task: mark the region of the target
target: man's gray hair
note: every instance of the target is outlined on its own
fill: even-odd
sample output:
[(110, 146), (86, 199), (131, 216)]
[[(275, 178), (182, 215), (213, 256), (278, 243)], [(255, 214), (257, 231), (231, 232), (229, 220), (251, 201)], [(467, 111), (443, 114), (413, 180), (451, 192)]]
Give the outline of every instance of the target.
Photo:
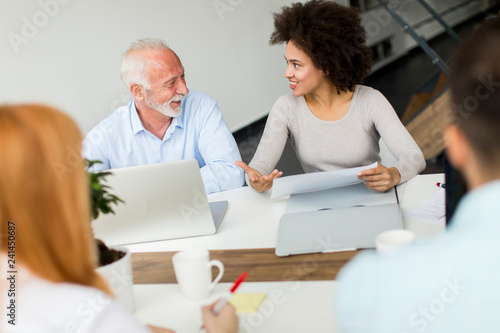
[(146, 63), (141, 55), (142, 51), (157, 50), (159, 51), (164, 50), (171, 50), (163, 40), (150, 38), (144, 38), (132, 43), (127, 51), (123, 55), (120, 68), (120, 72), (122, 80), (129, 90), (132, 84), (138, 84), (149, 90), (151, 89), (147, 70)]

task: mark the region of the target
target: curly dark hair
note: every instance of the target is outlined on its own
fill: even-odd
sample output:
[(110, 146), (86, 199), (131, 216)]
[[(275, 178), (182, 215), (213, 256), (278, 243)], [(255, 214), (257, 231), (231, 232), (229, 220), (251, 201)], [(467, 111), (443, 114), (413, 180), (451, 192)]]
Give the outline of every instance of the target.
[(326, 78), (337, 88), (337, 92), (346, 91), (353, 91), (356, 84), (361, 84), (370, 71), (372, 64), (372, 50), (366, 46), (366, 31), (361, 25), (361, 19), (356, 9), (339, 5), (332, 1), (313, 0), (305, 3), (295, 3), (289, 6), (282, 7), (281, 13), (273, 13), (275, 30), (270, 37), (270, 45), (286, 43), (292, 40), (294, 44), (311, 58), (315, 67), (323, 71)]

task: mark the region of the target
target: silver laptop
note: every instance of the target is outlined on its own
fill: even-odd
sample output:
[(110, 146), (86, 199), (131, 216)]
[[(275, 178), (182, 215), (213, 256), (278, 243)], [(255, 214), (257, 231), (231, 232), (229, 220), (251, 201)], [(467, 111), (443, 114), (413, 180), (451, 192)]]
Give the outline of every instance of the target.
[(125, 202), (113, 207), (116, 214), (101, 215), (92, 224), (95, 237), (102, 240), (108, 245), (119, 245), (188, 237), (214, 234), (218, 229), (228, 205), (227, 201), (214, 202), (209, 204), (200, 173), (198, 162), (194, 159), (171, 162), (115, 169), (109, 170), (113, 173), (107, 177), (107, 184), (111, 187), (110, 192), (121, 198)]
[(401, 214), (395, 192), (389, 193), (371, 193), (364, 184), (360, 184), (329, 190), (293, 195), (287, 205), (287, 212), (282, 217), (279, 225), (276, 252), (276, 256), (285, 256), (310, 253), (350, 251), (365, 248), (375, 248), (375, 236), (384, 231), (394, 229), (401, 229), (403, 226)]

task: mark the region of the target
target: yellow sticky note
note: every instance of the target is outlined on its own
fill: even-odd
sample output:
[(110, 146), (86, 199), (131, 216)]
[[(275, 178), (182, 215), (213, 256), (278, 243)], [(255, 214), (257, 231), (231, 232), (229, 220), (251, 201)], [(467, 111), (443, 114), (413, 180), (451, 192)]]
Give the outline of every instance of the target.
[(247, 313), (256, 312), (267, 295), (263, 293), (234, 293), (229, 301), (231, 305), (235, 307), (237, 312), (242, 313)]

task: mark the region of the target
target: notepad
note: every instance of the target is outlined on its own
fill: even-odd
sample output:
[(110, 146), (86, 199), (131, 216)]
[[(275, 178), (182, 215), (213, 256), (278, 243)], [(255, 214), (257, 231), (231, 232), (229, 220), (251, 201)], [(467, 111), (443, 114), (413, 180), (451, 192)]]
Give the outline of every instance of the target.
[(262, 303), (266, 296), (266, 293), (234, 293), (229, 301), (231, 305), (233, 305), (238, 313), (249, 313), (256, 312)]

